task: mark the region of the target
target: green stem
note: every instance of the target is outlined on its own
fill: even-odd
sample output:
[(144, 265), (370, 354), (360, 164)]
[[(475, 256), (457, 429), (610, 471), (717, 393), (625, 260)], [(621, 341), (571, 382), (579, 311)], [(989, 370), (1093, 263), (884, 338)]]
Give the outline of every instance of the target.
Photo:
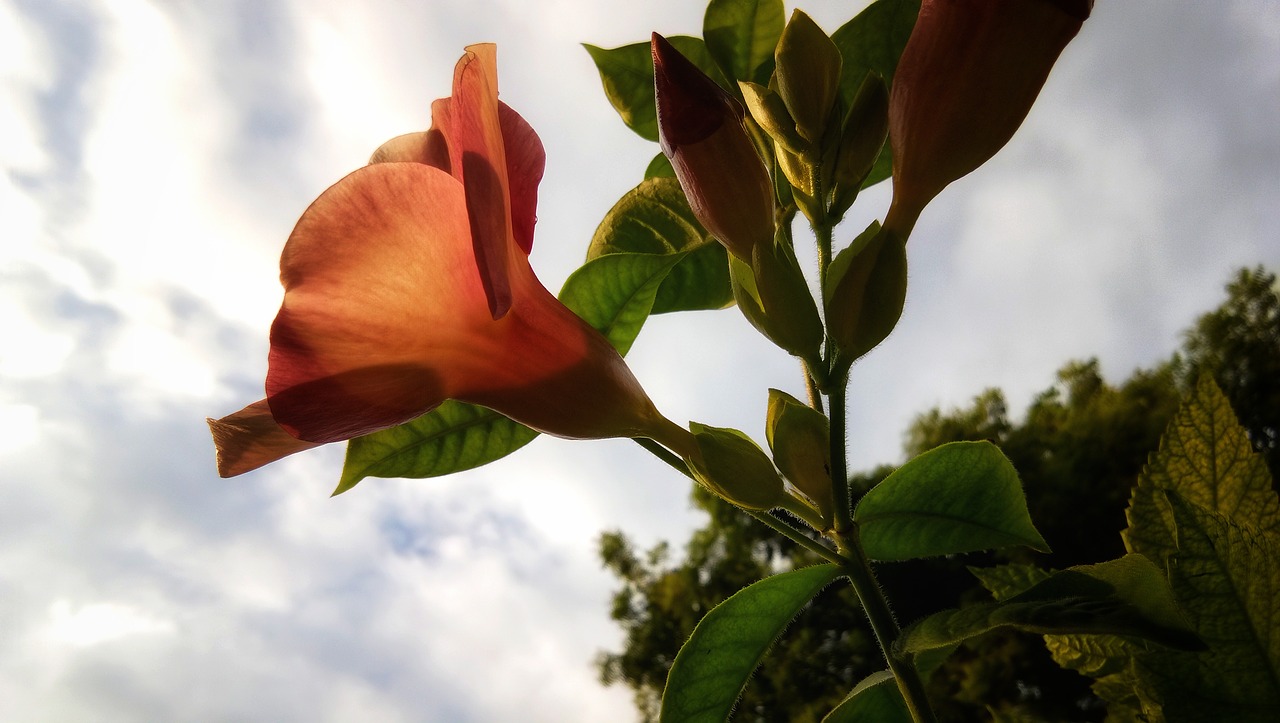
[(860, 544), (857, 525), (852, 516), (849, 482), (847, 472), (846, 424), (847, 416), (847, 376), (841, 375), (830, 390), (829, 402), (831, 430), (831, 472), (835, 505), (834, 518), (834, 532), (840, 553), (850, 561), (843, 569), (852, 584), (913, 719), (918, 723), (932, 723), (935, 719), (920, 676), (909, 657), (896, 655), (892, 646), (902, 633), (883, 590), (878, 584), (869, 560)]
[[(801, 531), (790, 526), (766, 512), (742, 509), (748, 514), (794, 542), (825, 559), (842, 567), (848, 566), (851, 561), (823, 544), (810, 538)], [(634, 438), (635, 442), (682, 474), (696, 482), (696, 479), (684, 461), (661, 445), (646, 438)]]
[(855, 529), (851, 537), (840, 537), (841, 552), (852, 561), (843, 568), (859, 599), (913, 720), (919, 723), (934, 723), (936, 719), (929, 702), (923, 681), (910, 656), (894, 652), (893, 645), (900, 635), (901, 631), (882, 589), (876, 580), (870, 564), (857, 538)]

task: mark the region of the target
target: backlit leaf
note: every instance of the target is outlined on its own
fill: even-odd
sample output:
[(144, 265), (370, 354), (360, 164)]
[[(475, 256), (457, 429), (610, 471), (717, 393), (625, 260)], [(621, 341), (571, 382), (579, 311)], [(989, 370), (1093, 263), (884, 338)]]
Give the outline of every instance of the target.
[[(606, 97), (628, 127), (647, 140), (656, 141), (658, 137), (654, 91), (654, 73), (650, 45), (647, 41), (610, 49), (584, 44), (599, 71)], [(701, 39), (685, 36), (672, 36), (667, 38), (674, 47), (721, 85), (736, 95), (738, 91), (735, 83), (731, 89)]]
[(1008, 627), (1039, 634), (1102, 634), (1131, 636), (1185, 649), (1198, 649), (1203, 643), (1188, 631), (1159, 570), (1142, 556), (1130, 555), (1111, 562), (1071, 568), (1056, 573), (1019, 594), (1000, 602), (984, 603), (934, 614), (907, 627), (894, 645), (900, 652), (915, 653), (959, 642), (997, 628)]
[(865, 552), (874, 560), (902, 560), (1020, 545), (1047, 552), (1048, 546), (1032, 524), (1017, 473), (1002, 452), (990, 442), (955, 442), (938, 447), (907, 462), (865, 495), (854, 512)]
[(705, 13), (703, 34), (708, 50), (727, 74), (735, 79), (767, 84), (773, 66), (774, 50), (784, 25), (784, 3), (780, 0), (711, 0)]
[(686, 254), (670, 272), (659, 289), (651, 313), (724, 308), (732, 303), (733, 297), (729, 279), (727, 253), (722, 245), (714, 240), (695, 217), (677, 180), (672, 177), (659, 177), (646, 180), (623, 196), (605, 216), (592, 238), (587, 255), (589, 259), (620, 253), (669, 255), (681, 253)]
[(508, 455), (533, 440), (538, 433), (486, 408), (450, 400), (445, 402), (431, 412), (405, 424), (351, 440), (348, 444), (342, 475), (334, 494), (345, 492), (366, 477), (403, 478), (421, 478), (439, 476), (477, 467)]
[(760, 663), (768, 649), (800, 610), (824, 588), (840, 576), (839, 568), (829, 564), (805, 568), (768, 577), (743, 589), (710, 611), (697, 626), (677, 655), (668, 675), (659, 720), (663, 723), (725, 723), (752, 672)]
[(873, 674), (861, 681), (849, 695), (838, 706), (822, 719), (822, 723), (864, 723), (872, 721), (879, 723), (909, 723), (913, 720), (892, 673), (886, 669)]

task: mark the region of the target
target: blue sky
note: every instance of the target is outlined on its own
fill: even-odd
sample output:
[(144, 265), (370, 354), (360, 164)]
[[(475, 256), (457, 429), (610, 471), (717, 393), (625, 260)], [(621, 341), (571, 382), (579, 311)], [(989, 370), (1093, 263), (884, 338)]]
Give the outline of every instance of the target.
[[(427, 126), (430, 100), (447, 94), (454, 61), (468, 42), (497, 41), (503, 99), (528, 117), (549, 151), (532, 263), (552, 290), (577, 266), (599, 219), (637, 181), (656, 147), (630, 134), (608, 106), (582, 41), (608, 47), (645, 39), (651, 31), (697, 34), (702, 8), (695, 3), (568, 0), (453, 2), (0, 0), (0, 496), (0, 717), (6, 720), (591, 721), (632, 719), (627, 691), (598, 687), (591, 658), (621, 638), (606, 616), (613, 583), (594, 557), (599, 531), (618, 526), (646, 545), (666, 537), (679, 545), (702, 519), (687, 508), (687, 483), (625, 441), (573, 443), (543, 438), (503, 462), (439, 480), (371, 480), (332, 500), (343, 449), (324, 447), (231, 481), (217, 479), (204, 417), (224, 415), (262, 396), (268, 326), (278, 306), (277, 254), (304, 206), (390, 136)], [(1194, 314), (1212, 308), (1233, 268), (1280, 260), (1280, 11), (1272, 0), (1181, 3), (1103, 0), (1063, 58), (1020, 134), (994, 161), (949, 189), (924, 213), (911, 242), (911, 288), (901, 329), (854, 370), (850, 445), (855, 469), (899, 460), (901, 433), (913, 415), (933, 405), (960, 405), (987, 386), (1003, 386), (1017, 410), (1070, 358), (1097, 356), (1114, 381), (1171, 353)], [(795, 364), (730, 311), (652, 319), (628, 361), (668, 417), (741, 428), (761, 440), (767, 387), (801, 393)], [(888, 206), (885, 188), (864, 194), (840, 237), (846, 241)], [(830, 32), (864, 3), (823, 2), (803, 6)]]

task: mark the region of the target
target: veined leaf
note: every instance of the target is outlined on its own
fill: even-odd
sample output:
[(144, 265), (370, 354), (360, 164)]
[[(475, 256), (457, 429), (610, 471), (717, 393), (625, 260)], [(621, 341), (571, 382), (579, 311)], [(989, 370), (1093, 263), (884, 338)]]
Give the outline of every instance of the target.
[(734, 79), (766, 84), (773, 69), (774, 51), (784, 26), (784, 3), (780, 0), (711, 0), (705, 13), (703, 33), (708, 50), (728, 76)]
[(1032, 524), (1016, 471), (996, 446), (988, 442), (955, 442), (935, 448), (909, 461), (864, 495), (854, 512), (864, 549), (872, 559), (891, 561), (959, 553), (1022, 544), (1046, 552), (1049, 548)]
[(822, 719), (822, 723), (864, 723), (872, 721), (876, 723), (912, 723), (912, 718), (892, 673), (888, 669), (873, 674), (862, 680), (840, 704)]
[(1177, 532), (1178, 549), (1169, 560), (1169, 575), (1175, 594), (1199, 635), (1209, 644), (1209, 650), (1192, 655), (1162, 651), (1138, 658), (1139, 674), (1156, 689), (1168, 721), (1228, 720), (1233, 721), (1273, 721), (1280, 708), (1280, 566), (1280, 545), (1275, 537), (1240, 524), (1225, 515), (1205, 509), (1170, 491), (1165, 499)]
[(1039, 634), (1104, 634), (1133, 636), (1180, 648), (1197, 649), (1203, 644), (1187, 630), (1160, 571), (1142, 556), (1129, 555), (1121, 559), (1096, 565), (1079, 566), (1058, 572), (1024, 591), (1001, 602), (987, 603), (936, 613), (906, 628), (894, 646), (901, 652), (915, 653), (959, 642), (1000, 627), (1010, 627)]
[(733, 297), (729, 279), (727, 251), (710, 236), (694, 215), (678, 182), (674, 177), (657, 177), (646, 180), (623, 196), (605, 216), (592, 238), (587, 255), (589, 259), (620, 253), (641, 254), (686, 254), (665, 278), (654, 300), (651, 313), (724, 308), (732, 303)]
[(805, 568), (768, 577), (743, 589), (710, 611), (697, 626), (674, 660), (666, 682), (659, 719), (661, 723), (725, 723), (752, 672), (759, 664), (768, 649), (800, 610), (824, 588), (840, 576), (839, 567), (828, 564)]
[(569, 276), (560, 294), (561, 301), (594, 328), (604, 334), (622, 355), (626, 354), (650, 313), (659, 290), (668, 274), (685, 256), (680, 253), (662, 256), (636, 253), (618, 253), (593, 259)]
[[(640, 42), (612, 49), (604, 49), (588, 44), (583, 44), (597, 66), (607, 98), (628, 127), (647, 140), (658, 141), (658, 132), (654, 91), (654, 74), (650, 42)], [(735, 95), (739, 93), (735, 84), (730, 88), (701, 39), (685, 36), (673, 36), (668, 38), (672, 45), (717, 82)]]
[(1151, 458), (1136, 485), (1126, 515), (1130, 524), (1123, 534), (1128, 548), (1162, 562), (1177, 549), (1177, 537), (1171, 510), (1163, 502), (1162, 490), (1172, 491), (1199, 507), (1229, 516), (1235, 523), (1273, 534), (1280, 534), (1280, 501), (1273, 490), (1269, 472), (1261, 456), (1255, 453), (1224, 395), (1208, 375), (1201, 378), (1194, 393), (1185, 401), (1167, 428), (1158, 451)]
[(532, 441), (538, 433), (487, 408), (450, 400), (445, 402), (431, 412), (405, 424), (351, 440), (348, 444), (343, 471), (335, 495), (346, 491), (366, 477), (403, 478), (421, 478), (439, 476), (478, 467), (507, 455)]

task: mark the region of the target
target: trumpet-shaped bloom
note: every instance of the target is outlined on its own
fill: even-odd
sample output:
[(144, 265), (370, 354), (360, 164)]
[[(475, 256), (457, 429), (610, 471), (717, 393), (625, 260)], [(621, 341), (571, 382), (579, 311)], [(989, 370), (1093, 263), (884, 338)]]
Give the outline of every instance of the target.
[(948, 184), (981, 166), (1008, 142), (1027, 115), (1056, 60), (1090, 14), (1093, 0), (923, 0), (917, 21), (895, 72), (890, 99), (890, 134), (894, 173), (894, 196), (885, 226), (905, 240), (924, 207)]
[(671, 162), (692, 209), (699, 220), (727, 249), (741, 260), (750, 262), (755, 245), (772, 242), (774, 232), (773, 188), (768, 173), (743, 124), (745, 109), (661, 36), (654, 32), (651, 46), (655, 72), (655, 94), (661, 148)]
[(498, 101), (494, 45), (470, 46), (456, 67), (452, 95), (433, 104), (433, 128), (393, 139), (374, 152), (371, 163), (330, 187), (305, 211), (286, 244), (280, 263), (284, 300), (272, 328), (265, 399), (221, 420), (211, 420), (222, 476), (236, 475), (314, 445), (344, 440), (404, 423), (451, 399), (484, 405), (542, 432), (569, 438), (650, 437), (684, 453), (692, 438), (658, 412), (614, 348), (543, 287), (529, 266), (538, 188), (546, 158), (539, 138), (519, 114)]

